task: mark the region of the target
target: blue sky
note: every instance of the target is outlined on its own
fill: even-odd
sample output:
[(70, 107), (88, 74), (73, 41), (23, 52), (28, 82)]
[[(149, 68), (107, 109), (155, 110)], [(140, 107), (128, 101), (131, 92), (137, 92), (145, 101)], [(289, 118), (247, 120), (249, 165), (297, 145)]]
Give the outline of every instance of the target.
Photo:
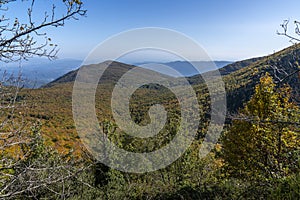
[[(266, 55), (277, 51), (290, 45), (288, 39), (277, 35), (275, 31), (280, 30), (280, 25), (284, 19), (289, 19), (292, 21), (296, 19), (300, 19), (300, 0), (180, 0), (83, 0), (85, 8), (88, 10), (87, 17), (82, 18), (78, 21), (69, 21), (64, 28), (47, 29), (48, 35), (59, 45), (60, 51), (58, 55), (61, 58), (69, 58), (84, 59), (91, 50), (97, 45), (109, 37), (124, 31), (135, 28), (150, 27), (159, 27), (171, 29), (181, 32), (192, 38), (200, 44), (206, 51), (213, 60), (239, 60), (247, 58)], [(22, 2), (18, 5), (10, 10), (12, 15), (25, 9)], [(37, 6), (39, 10), (44, 9), (46, 0), (39, 0)]]

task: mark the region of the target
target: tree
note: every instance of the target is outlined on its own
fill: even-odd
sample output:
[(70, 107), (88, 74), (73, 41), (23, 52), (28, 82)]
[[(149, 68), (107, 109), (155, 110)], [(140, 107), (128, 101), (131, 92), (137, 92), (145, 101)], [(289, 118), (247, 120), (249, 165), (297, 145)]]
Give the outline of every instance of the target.
[(223, 155), (229, 172), (234, 176), (246, 178), (253, 177), (269, 178), (280, 177), (299, 170), (299, 165), (298, 156), (300, 143), (299, 120), (299, 109), (297, 105), (290, 101), (291, 94), (291, 90), (289, 86), (285, 85), (280, 89), (276, 89), (275, 85), (271, 77), (268, 73), (260, 79), (260, 83), (255, 88), (255, 92), (250, 100), (240, 112), (239, 117), (236, 117), (228, 131), (225, 134), (223, 140)]
[[(74, 163), (66, 161), (51, 149), (45, 147), (40, 131), (40, 124), (37, 122), (31, 122), (26, 119), (25, 115), (26, 109), (30, 109), (29, 105), (24, 100), (24, 96), (19, 95), (22, 83), (21, 76), (15, 77), (5, 74), (0, 82), (0, 183), (0, 199), (33, 198), (40, 198), (45, 195), (45, 191), (64, 199), (70, 190), (66, 184), (66, 182), (75, 177), (81, 169), (70, 168)], [(86, 14), (86, 10), (82, 9), (83, 4), (78, 0), (72, 0), (52, 1), (56, 3), (47, 11), (35, 10), (35, 0), (18, 2), (14, 0), (0, 0), (0, 11), (3, 12), (0, 22), (0, 61), (5, 62), (11, 62), (30, 58), (34, 56), (42, 56), (51, 59), (55, 58), (57, 53), (57, 46), (51, 43), (51, 39), (42, 31), (47, 27), (56, 27), (63, 26), (67, 20), (75, 19)], [(15, 3), (29, 3), (27, 21), (24, 22), (17, 18), (7, 18), (10, 6)], [(44, 18), (40, 22), (35, 20), (34, 14), (44, 14)], [(65, 7), (64, 13), (57, 13), (56, 7), (60, 6), (61, 10)], [(7, 86), (8, 83), (14, 86)]]
[[(297, 62), (289, 62), (289, 63), (282, 66), (273, 65), (272, 63), (269, 64), (270, 66), (274, 71), (274, 75), (278, 83), (280, 84), (284, 83), (293, 76), (298, 74), (298, 77), (300, 77), (300, 67), (298, 62), (299, 58), (298, 47), (299, 47), (298, 43), (300, 42), (300, 32), (299, 25), (300, 27), (300, 22), (296, 20), (294, 22), (294, 34), (290, 33), (289, 30), (289, 20), (284, 20), (284, 22), (280, 25), (282, 29), (282, 31), (277, 31), (277, 34), (288, 38), (295, 48), (294, 52), (293, 50), (291, 57), (292, 56), (291, 60), (295, 60)], [(293, 70), (289, 72), (287, 72), (286, 68), (288, 67)]]
[[(29, 58), (33, 56), (40, 56), (47, 57), (51, 59), (55, 58), (57, 53), (57, 47), (51, 42), (51, 38), (47, 37), (46, 33), (41, 31), (47, 27), (57, 27), (64, 26), (66, 21), (72, 19), (77, 19), (78, 16), (85, 16), (86, 10), (82, 10), (82, 2), (79, 0), (70, 0), (54, 1), (55, 3), (49, 10), (44, 13), (44, 18), (40, 21), (35, 21), (34, 14), (37, 13), (43, 12), (35, 10), (35, 0), (32, 0), (27, 12), (28, 14), (27, 21), (21, 21), (17, 18), (14, 19), (6, 17), (7, 12), (9, 12), (9, 5), (17, 0), (0, 0), (0, 11), (3, 12), (0, 21), (0, 61), (9, 62)], [(56, 11), (57, 6), (65, 7), (64, 12), (57, 14)], [(45, 42), (38, 42), (42, 39)]]
[(282, 29), (282, 31), (277, 31), (277, 34), (280, 35), (284, 36), (290, 39), (290, 42), (295, 43), (300, 42), (300, 32), (299, 25), (300, 27), (300, 22), (296, 20), (294, 22), (295, 27), (294, 30), (294, 34), (289, 33), (289, 28), (288, 28), (290, 20), (284, 20), (282, 24), (280, 25)]
[(2, 158), (0, 174), (1, 178), (0, 186), (0, 199), (41, 199), (39, 198), (48, 199), (65, 199), (73, 195), (78, 193), (78, 187), (83, 189), (83, 186), (93, 187), (86, 182), (82, 180), (82, 174), (86, 175), (85, 171), (91, 170), (89, 166), (82, 164), (78, 164), (82, 162), (72, 158), (72, 154), (63, 156), (49, 146), (45, 145), (43, 137), (40, 132), (40, 124), (37, 122), (31, 129), (32, 136), (26, 145), (23, 144), (18, 150), (14, 150), (13, 153), (19, 152), (24, 157), (16, 159), (9, 151), (3, 152), (6, 154)]

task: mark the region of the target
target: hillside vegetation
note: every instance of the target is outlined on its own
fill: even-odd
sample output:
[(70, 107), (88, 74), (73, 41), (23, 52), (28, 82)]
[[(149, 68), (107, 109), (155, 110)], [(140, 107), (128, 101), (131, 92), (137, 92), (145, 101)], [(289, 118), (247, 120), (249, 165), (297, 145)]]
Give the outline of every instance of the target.
[[(164, 169), (144, 174), (124, 173), (107, 167), (95, 161), (86, 150), (76, 132), (72, 114), (72, 92), (75, 79), (78, 71), (72, 71), (39, 89), (25, 89), (18, 93), (17, 103), (22, 104), (27, 101), (27, 109), (20, 108), (19, 114), (14, 117), (20, 121), (24, 120), (35, 123), (39, 120), (40, 125), (38, 131), (44, 138), (38, 142), (43, 143), (46, 147), (38, 151), (37, 156), (30, 163), (38, 162), (45, 155), (49, 156), (48, 146), (57, 150), (58, 155), (63, 154), (65, 160), (74, 162), (83, 161), (74, 168), (93, 165), (82, 171), (72, 181), (64, 183), (63, 187), (68, 187), (69, 194), (68, 198), (73, 199), (191, 199), (295, 199), (300, 198), (299, 179), (299, 158), (300, 142), (299, 127), (300, 121), (299, 104), (300, 80), (298, 75), (300, 56), (300, 45), (295, 45), (276, 53), (265, 57), (251, 59), (230, 64), (220, 69), (227, 93), (227, 118), (222, 137), (205, 159), (199, 159), (199, 151), (210, 121), (210, 98), (207, 87), (200, 75), (189, 77), (189, 81), (196, 93), (199, 104), (201, 122), (196, 136), (192, 144), (180, 159)], [(113, 62), (105, 72), (98, 84), (95, 99), (97, 117), (104, 133), (118, 146), (133, 152), (150, 152), (158, 149), (169, 143), (178, 132), (180, 121), (180, 106), (176, 97), (168, 88), (155, 84), (145, 85), (136, 90), (130, 100), (131, 119), (137, 124), (145, 125), (151, 122), (147, 112), (151, 106), (157, 104), (163, 105), (168, 112), (166, 125), (157, 136), (143, 140), (129, 136), (117, 127), (111, 112), (111, 102), (112, 92), (117, 81), (127, 72), (136, 66)], [(62, 185), (58, 184), (50, 184), (51, 188), (47, 188), (42, 192), (34, 191), (41, 197), (50, 199), (59, 197), (54, 191), (61, 189)], [(211, 81), (216, 77), (216, 71), (206, 72), (211, 75)], [(106, 66), (108, 62), (94, 65), (100, 67)], [(172, 80), (181, 81), (177, 79), (157, 74)], [(56, 155), (50, 154), (52, 159), (56, 162)], [(143, 73), (149, 73), (145, 68)], [(6, 172), (13, 174), (14, 170)]]
[[(70, 72), (63, 76), (39, 89), (30, 90), (26, 89), (20, 96), (26, 96), (26, 100), (32, 103), (33, 108), (28, 111), (27, 116), (33, 121), (37, 119), (41, 120), (43, 124), (42, 131), (46, 137), (48, 142), (54, 145), (59, 149), (63, 151), (73, 149), (77, 152), (79, 150), (80, 140), (77, 135), (72, 117), (72, 94), (73, 84), (78, 70)], [(259, 83), (259, 79), (267, 72), (277, 81), (286, 74), (293, 73), (297, 68), (300, 55), (300, 48), (293, 46), (269, 56), (241, 61), (231, 64), (220, 69), (225, 84), (227, 95), (227, 105), (228, 113), (233, 114), (247, 102), (253, 94), (255, 85)], [(135, 93), (131, 101), (132, 115), (136, 122), (147, 121), (147, 112), (151, 105), (164, 102), (167, 107), (175, 113), (178, 112), (178, 103), (174, 95), (163, 87), (153, 87), (142, 87)], [(113, 62), (102, 76), (97, 89), (96, 100), (96, 109), (99, 121), (112, 120), (110, 105), (111, 95), (115, 84), (121, 77), (124, 74), (135, 66), (117, 62)], [(209, 97), (207, 93), (207, 88), (200, 75), (187, 78), (194, 88), (197, 94), (199, 103), (202, 108), (204, 113), (209, 113)], [(294, 75), (283, 81), (291, 86), (293, 93), (292, 97), (294, 101), (298, 102), (300, 89), (298, 76)], [(206, 72), (211, 74), (213, 78), (215, 72)], [(278, 67), (277, 71), (272, 66)], [(283, 69), (285, 73), (278, 71)], [(205, 130), (204, 126), (199, 128)], [(201, 129), (198, 134), (201, 135)], [(147, 69), (143, 70), (147, 73)]]

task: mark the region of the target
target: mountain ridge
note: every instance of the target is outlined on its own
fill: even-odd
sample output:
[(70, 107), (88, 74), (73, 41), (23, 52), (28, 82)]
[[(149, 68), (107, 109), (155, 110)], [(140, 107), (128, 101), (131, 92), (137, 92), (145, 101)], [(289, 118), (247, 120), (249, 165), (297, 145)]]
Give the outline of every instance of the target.
[[(56, 147), (62, 151), (68, 148), (78, 147), (80, 143), (74, 124), (72, 110), (72, 96), (73, 86), (76, 75), (76, 70), (66, 74), (66, 75), (43, 88), (35, 89), (25, 89), (20, 95), (26, 99), (33, 102), (34, 106), (27, 115), (33, 120), (39, 119), (44, 123), (43, 132), (47, 137)], [(255, 86), (259, 83), (259, 79), (267, 72), (271, 74), (274, 80), (278, 82), (276, 75), (272, 66), (276, 66), (286, 71), (286, 73), (291, 73), (298, 69), (300, 61), (300, 50), (299, 45), (287, 48), (272, 55), (238, 62), (230, 65), (224, 68), (222, 77), (225, 85), (227, 96), (227, 107), (228, 113), (234, 113), (244, 105), (250, 98), (253, 93)], [(133, 118), (139, 122), (146, 118), (146, 120), (149, 107), (155, 103), (162, 103), (168, 108), (176, 109), (178, 102), (171, 91), (155, 86), (141, 88), (135, 92), (134, 96), (131, 100), (132, 105), (131, 110)], [(115, 66), (114, 70), (108, 70), (102, 77), (102, 82), (98, 85), (95, 98), (95, 107), (100, 122), (105, 119), (113, 121), (111, 110), (111, 97), (114, 85), (122, 75), (135, 66), (122, 63), (114, 62)], [(187, 78), (194, 89), (199, 101), (199, 106), (203, 106), (205, 118), (209, 116), (209, 110), (210, 100), (208, 91), (205, 83), (201, 80), (201, 75)], [(285, 83), (289, 83), (293, 90), (294, 100), (299, 102), (300, 86), (299, 76), (294, 75), (285, 80)], [(181, 112), (175, 110), (178, 115)], [(215, 71), (209, 72), (214, 75)]]

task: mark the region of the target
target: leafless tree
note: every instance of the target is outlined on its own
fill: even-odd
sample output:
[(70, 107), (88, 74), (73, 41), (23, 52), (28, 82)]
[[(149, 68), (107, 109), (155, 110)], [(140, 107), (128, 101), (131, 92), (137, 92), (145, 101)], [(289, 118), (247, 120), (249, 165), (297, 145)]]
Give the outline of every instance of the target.
[[(34, 20), (33, 13), (42, 11), (35, 10), (35, 0), (32, 0), (27, 12), (27, 21), (21, 21), (17, 18), (14, 19), (6, 17), (7, 12), (9, 12), (9, 4), (14, 3), (24, 3), (23, 1), (11, 0), (0, 0), (0, 11), (3, 13), (0, 19), (0, 61), (9, 62), (21, 59), (26, 59), (35, 56), (40, 56), (47, 57), (51, 59), (55, 58), (57, 53), (57, 48), (55, 44), (51, 43), (51, 40), (43, 30), (45, 27), (57, 27), (64, 26), (66, 21), (72, 19), (76, 20), (80, 16), (85, 16), (87, 11), (82, 8), (82, 2), (78, 0), (68, 0), (52, 1), (55, 2), (49, 10), (44, 12), (44, 18), (38, 22)], [(56, 13), (56, 6), (65, 7), (64, 13)], [(38, 42), (42, 39), (45, 42)]]
[[(30, 107), (19, 93), (22, 88), (22, 75), (13, 76), (4, 73), (0, 85), (0, 199), (32, 198), (39, 199), (41, 194), (48, 192), (57, 197), (64, 199), (70, 194), (71, 180), (77, 177), (78, 173), (86, 168), (72, 168), (73, 162), (68, 162), (57, 153), (43, 144), (43, 140), (40, 131), (40, 125), (38, 121), (32, 122), (27, 121), (24, 112)], [(6, 0), (0, 0), (0, 12), (2, 12), (0, 19), (0, 62), (12, 62), (30, 58), (36, 56), (46, 57), (53, 60), (57, 54), (57, 45), (53, 44), (51, 40), (44, 31), (46, 27), (57, 27), (64, 26), (67, 20), (76, 20), (81, 16), (85, 16), (87, 11), (83, 9), (83, 3), (78, 0), (65, 0), (53, 1), (53, 5), (46, 11), (37, 10), (35, 6), (35, 0), (28, 1)], [(10, 14), (10, 7), (17, 3), (21, 3), (28, 4), (27, 17), (27, 21), (22, 21), (17, 18), (9, 18)], [(44, 18), (39, 21), (35, 20), (34, 14), (43, 14)], [(58, 6), (60, 11), (56, 11)], [(60, 10), (64, 10), (62, 14)]]
[(300, 27), (300, 22), (296, 20), (294, 22), (295, 27), (294, 28), (294, 33), (289, 32), (289, 26), (290, 20), (284, 20), (282, 24), (280, 25), (282, 29), (282, 31), (277, 31), (277, 34), (280, 35), (284, 36), (290, 39), (290, 42), (295, 43), (296, 43), (300, 42), (300, 32), (299, 25)]
[(289, 26), (290, 20), (284, 20), (282, 24), (280, 25), (282, 29), (282, 31), (277, 31), (277, 34), (283, 36), (287, 37), (293, 45), (294, 49), (291, 54), (291, 57), (289, 62), (288, 63), (284, 63), (284, 66), (279, 66), (272, 63), (270, 63), (270, 67), (274, 70), (275, 81), (279, 84), (283, 84), (284, 83), (290, 78), (298, 74), (299, 78), (300, 77), (300, 73), (299, 75), (300, 69), (299, 63), (300, 57), (299, 47), (300, 37), (300, 22), (296, 20), (294, 22), (294, 31), (290, 32), (289, 30)]

